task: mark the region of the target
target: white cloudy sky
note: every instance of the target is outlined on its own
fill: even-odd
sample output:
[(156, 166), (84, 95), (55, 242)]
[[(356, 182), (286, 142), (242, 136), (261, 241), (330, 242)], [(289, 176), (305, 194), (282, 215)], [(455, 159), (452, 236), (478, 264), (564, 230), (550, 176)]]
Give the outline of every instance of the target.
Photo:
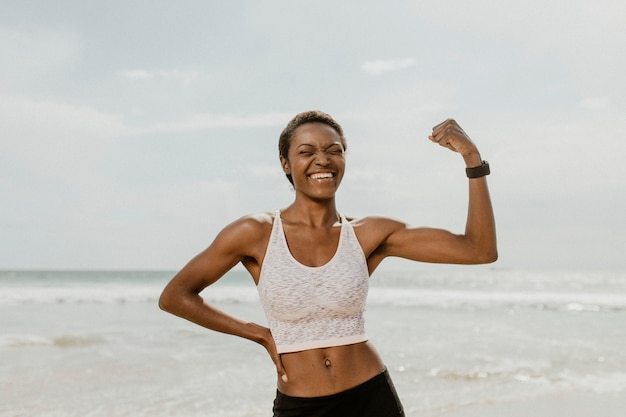
[(277, 139), (282, 127), (295, 113), (316, 108), (332, 113), (343, 125), (349, 141), (348, 170), (338, 198), (339, 209), (350, 216), (377, 214), (394, 216), (415, 225), (431, 225), (462, 232), (467, 202), (462, 158), (427, 141), (430, 128), (447, 117), (455, 117), (478, 144), (493, 173), (489, 180), (497, 216), (501, 268), (626, 269), (626, 80), (626, 3), (621, 0), (531, 0), (519, 2), (477, 0), (351, 1), (45, 1), (1, 1), (0, 10), (0, 268), (176, 269), (209, 243), (220, 227), (244, 214), (284, 207), (294, 198), (278, 164)]

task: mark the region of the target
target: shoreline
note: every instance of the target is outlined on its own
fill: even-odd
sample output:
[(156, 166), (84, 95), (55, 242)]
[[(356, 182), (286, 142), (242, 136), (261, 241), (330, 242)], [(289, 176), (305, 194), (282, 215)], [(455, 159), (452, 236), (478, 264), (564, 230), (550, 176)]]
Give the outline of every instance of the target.
[[(569, 392), (550, 394), (539, 397), (507, 402), (471, 405), (447, 411), (423, 414), (428, 417), (551, 417), (564, 415), (570, 417), (623, 417), (623, 413), (626, 408), (626, 397), (623, 392), (605, 393), (581, 392)], [(408, 412), (407, 416), (412, 415)]]

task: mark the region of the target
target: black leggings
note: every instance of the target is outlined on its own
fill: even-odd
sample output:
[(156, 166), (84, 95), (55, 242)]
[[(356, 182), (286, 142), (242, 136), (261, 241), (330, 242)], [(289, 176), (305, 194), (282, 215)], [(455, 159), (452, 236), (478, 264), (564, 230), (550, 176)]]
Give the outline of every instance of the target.
[(273, 417), (405, 417), (404, 411), (388, 372), (386, 370), (373, 378), (355, 387), (339, 393), (320, 397), (306, 398), (289, 396), (277, 391), (273, 409)]

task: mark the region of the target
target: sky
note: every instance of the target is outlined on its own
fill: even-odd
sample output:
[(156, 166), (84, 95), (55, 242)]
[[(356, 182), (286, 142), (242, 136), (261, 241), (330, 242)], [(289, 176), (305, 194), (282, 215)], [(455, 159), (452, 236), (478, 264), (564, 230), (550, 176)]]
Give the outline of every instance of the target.
[[(277, 145), (279, 133), (294, 114), (314, 108), (328, 112), (342, 124), (348, 141), (347, 170), (337, 198), (338, 209), (349, 217), (384, 214), (414, 225), (439, 227), (463, 233), (467, 206), (467, 184), (462, 157), (428, 141), (432, 126), (453, 117), (475, 142), (493, 170), (488, 179), (496, 215), (500, 259), (489, 268), (626, 271), (626, 224), (626, 3), (621, 0), (529, 0), (522, 2), (476, 0), (332, 1), (119, 1), (0, 1), (0, 269), (178, 269), (208, 245), (223, 226), (244, 215), (288, 206), (295, 196), (280, 168)], [(391, 261), (388, 268), (423, 267), (406, 261)]]

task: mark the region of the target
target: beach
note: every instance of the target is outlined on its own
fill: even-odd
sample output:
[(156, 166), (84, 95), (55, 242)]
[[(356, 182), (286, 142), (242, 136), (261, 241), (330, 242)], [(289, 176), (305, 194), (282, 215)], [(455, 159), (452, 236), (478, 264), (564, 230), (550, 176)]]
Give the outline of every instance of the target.
[(476, 405), (441, 414), (434, 414), (440, 417), (495, 417), (499, 416), (514, 417), (540, 417), (557, 416), (580, 417), (596, 416), (611, 417), (623, 417), (626, 404), (626, 399), (623, 393), (603, 394), (579, 393), (557, 394), (527, 400), (508, 403), (503, 403)]
[[(622, 417), (626, 404), (626, 273), (613, 272), (512, 271), (484, 268), (442, 268), (438, 269), (376, 272), (372, 278), (365, 321), (368, 336), (382, 355), (409, 416), (446, 417), (501, 416), (569, 416)], [(214, 333), (163, 312), (156, 305), (159, 292), (173, 274), (168, 271), (2, 271), (0, 281), (0, 417), (35, 416), (203, 416), (258, 417), (270, 415), (275, 389), (275, 370), (263, 348), (245, 340)], [(254, 285), (244, 271), (234, 271), (201, 294), (210, 302), (239, 317), (265, 324)]]

